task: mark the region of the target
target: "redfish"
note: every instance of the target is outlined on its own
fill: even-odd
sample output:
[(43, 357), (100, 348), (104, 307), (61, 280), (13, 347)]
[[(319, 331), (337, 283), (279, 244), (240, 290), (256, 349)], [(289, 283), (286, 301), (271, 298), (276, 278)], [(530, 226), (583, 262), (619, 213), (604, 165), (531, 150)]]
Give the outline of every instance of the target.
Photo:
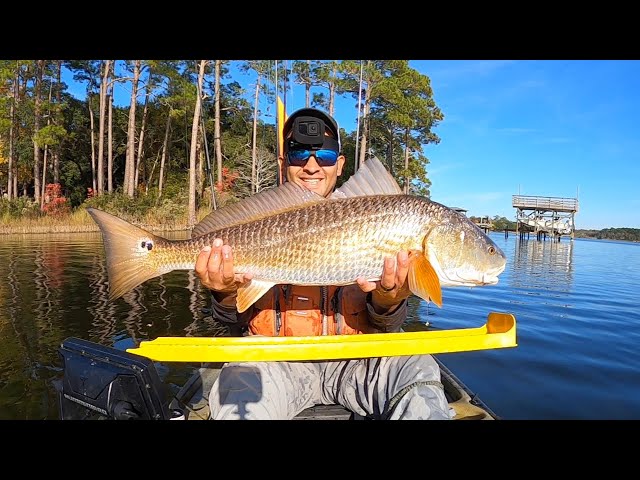
[(194, 268), (196, 258), (202, 248), (219, 238), (232, 247), (235, 273), (252, 273), (253, 279), (237, 291), (237, 309), (243, 312), (276, 284), (319, 285), (345, 285), (355, 283), (356, 277), (363, 276), (372, 281), (380, 280), (385, 256), (395, 256), (401, 249), (409, 252), (409, 288), (413, 294), (442, 307), (442, 286), (474, 286), (495, 284), (506, 265), (505, 255), (495, 243), (468, 218), (445, 206), (424, 197), (403, 194), (398, 184), (377, 158), (371, 158), (346, 183), (326, 198), (290, 182), (268, 189), (211, 213), (195, 226), (189, 240), (169, 240), (146, 231), (106, 212), (91, 208), (86, 209), (101, 229), (104, 241), (111, 299), (115, 299), (146, 281), (174, 270)]

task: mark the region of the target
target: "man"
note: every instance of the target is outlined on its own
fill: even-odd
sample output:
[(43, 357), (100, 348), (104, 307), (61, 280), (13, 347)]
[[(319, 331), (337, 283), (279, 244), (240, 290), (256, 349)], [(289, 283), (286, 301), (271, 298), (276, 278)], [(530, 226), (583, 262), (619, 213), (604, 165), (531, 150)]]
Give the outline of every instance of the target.
[[(319, 404), (339, 404), (363, 417), (378, 419), (450, 419), (449, 409), (440, 380), (440, 368), (430, 355), (417, 355), (330, 361), (284, 362), (237, 362), (225, 364), (210, 393), (209, 402), (212, 419), (291, 419), (306, 408)], [(291, 336), (398, 332), (407, 316), (407, 298), (411, 293), (408, 287), (408, 252), (402, 251), (395, 257), (385, 258), (380, 282), (370, 282), (363, 277), (357, 278), (355, 285), (341, 286), (306, 287), (293, 285), (276, 285), (251, 307), (240, 315), (236, 310), (235, 299), (238, 285), (251, 280), (251, 275), (234, 274), (232, 248), (216, 238), (212, 248), (205, 247), (197, 258), (195, 270), (203, 285), (212, 291), (213, 317), (228, 325), (235, 334), (248, 327), (248, 334)], [(278, 160), (283, 178), (326, 197), (331, 195), (344, 168), (345, 157), (342, 153), (337, 122), (330, 116), (317, 109), (306, 108), (293, 112), (283, 127), (284, 153)]]

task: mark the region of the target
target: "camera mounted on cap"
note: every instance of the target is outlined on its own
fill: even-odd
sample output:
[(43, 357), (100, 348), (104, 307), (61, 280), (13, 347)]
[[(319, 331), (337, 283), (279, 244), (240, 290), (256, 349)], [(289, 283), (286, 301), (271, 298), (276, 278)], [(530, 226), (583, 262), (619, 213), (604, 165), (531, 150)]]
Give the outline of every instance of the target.
[(326, 126), (324, 122), (316, 117), (306, 116), (301, 116), (294, 119), (292, 129), (292, 135), (288, 142), (289, 148), (298, 148), (302, 146), (306, 148), (316, 149), (320, 149), (324, 148), (339, 151), (340, 147), (338, 141), (334, 138), (325, 135)]

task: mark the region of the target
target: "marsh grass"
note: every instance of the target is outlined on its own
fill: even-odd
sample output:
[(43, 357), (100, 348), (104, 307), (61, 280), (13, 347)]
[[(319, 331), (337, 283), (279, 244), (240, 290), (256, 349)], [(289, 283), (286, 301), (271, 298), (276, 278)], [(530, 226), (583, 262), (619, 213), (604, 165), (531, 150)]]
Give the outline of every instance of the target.
[[(0, 234), (37, 234), (60, 233), (74, 233), (99, 231), (98, 227), (83, 206), (69, 214), (57, 216), (37, 215), (27, 215), (16, 218), (7, 214), (1, 215)], [(186, 206), (175, 206), (170, 207), (166, 205), (160, 208), (150, 209), (143, 213), (134, 214), (130, 211), (120, 212), (110, 208), (103, 208), (104, 210), (145, 229), (154, 232), (159, 232), (188, 230), (187, 221)], [(197, 218), (202, 219), (211, 211), (207, 208), (202, 208), (198, 211)]]
[[(112, 214), (133, 224), (152, 232), (188, 231), (187, 196), (183, 190), (177, 190), (170, 196), (159, 198), (153, 189), (149, 194), (132, 198), (119, 192), (88, 198), (79, 206), (70, 211), (66, 209), (55, 212), (43, 212), (38, 204), (28, 197), (21, 197), (11, 200), (0, 198), (0, 234), (36, 234), (90, 232), (99, 231), (98, 226), (86, 211), (90, 206)], [(197, 220), (200, 221), (211, 212), (212, 204), (208, 195), (204, 195), (196, 215)], [(218, 199), (218, 208), (238, 200), (234, 196), (220, 195)]]

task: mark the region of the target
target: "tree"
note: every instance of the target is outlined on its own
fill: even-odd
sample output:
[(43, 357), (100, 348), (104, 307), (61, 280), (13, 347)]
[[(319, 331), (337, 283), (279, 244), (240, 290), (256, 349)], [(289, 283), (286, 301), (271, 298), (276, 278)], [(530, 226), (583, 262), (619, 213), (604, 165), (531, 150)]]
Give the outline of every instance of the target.
[[(423, 152), (424, 146), (431, 143), (439, 143), (440, 139), (432, 130), (443, 118), (443, 114), (435, 104), (429, 78), (409, 67), (407, 60), (391, 60), (378, 63), (384, 74), (372, 94), (370, 123), (372, 131), (370, 141), (372, 146), (385, 149), (386, 162), (391, 172), (401, 175), (404, 192), (428, 196), (428, 188), (431, 183), (426, 176), (426, 165), (430, 162)], [(396, 155), (396, 146), (400, 147)]]
[(260, 93), (268, 95), (272, 94), (267, 83), (263, 84), (263, 80), (268, 77), (271, 72), (272, 65), (271, 60), (252, 60), (245, 63), (240, 67), (242, 71), (246, 72), (252, 70), (257, 74), (254, 92), (254, 107), (252, 133), (252, 192), (257, 192), (257, 169), (256, 165), (257, 161), (257, 136), (258, 120), (260, 112), (258, 106)]
[(318, 64), (314, 71), (316, 81), (318, 86), (322, 86), (328, 89), (328, 98), (321, 93), (314, 93), (312, 101), (312, 105), (328, 110), (329, 115), (333, 116), (335, 107), (335, 98), (337, 86), (337, 82), (338, 62), (334, 61), (325, 61)]
[[(171, 148), (173, 144), (173, 139), (171, 135), (175, 123), (179, 124), (180, 119), (185, 119), (185, 136), (184, 141), (186, 142), (187, 109), (191, 103), (195, 104), (195, 97), (193, 93), (193, 83), (190, 78), (191, 70), (186, 62), (166, 60), (155, 63), (154, 68), (159, 78), (159, 83), (166, 85), (162, 93), (155, 98), (161, 106), (158, 113), (163, 112), (165, 117), (163, 121), (162, 135), (160, 159), (160, 168), (158, 178), (158, 200), (162, 195), (169, 168), (169, 161), (171, 157)], [(148, 183), (152, 181), (151, 174)]]
[(137, 154), (135, 164), (134, 185), (138, 186), (141, 165), (143, 165), (144, 143), (147, 125), (149, 108), (149, 99), (151, 95), (154, 81), (152, 66), (150, 64), (148, 71), (148, 76), (145, 88), (145, 99), (143, 109), (140, 131), (138, 143)]
[(214, 100), (215, 116), (214, 123), (215, 121), (214, 130), (214, 148), (217, 167), (217, 182), (220, 187), (222, 186), (222, 152), (220, 132), (221, 121), (220, 114), (220, 92), (222, 61), (217, 59), (215, 62), (215, 95)]
[[(97, 192), (96, 150), (95, 145), (96, 141), (95, 134), (94, 102), (95, 92), (99, 89), (100, 67), (101, 62), (93, 60), (82, 60), (80, 61), (69, 61), (66, 66), (74, 73), (73, 78), (77, 81), (86, 82), (86, 103), (89, 114), (90, 125), (91, 157), (92, 191)], [(98, 104), (98, 111), (100, 109)]]
[[(62, 92), (63, 86), (61, 78), (62, 70), (62, 60), (56, 60), (57, 71), (56, 94), (56, 99), (55, 112), (53, 116), (55, 126), (62, 127), (62, 110), (64, 106), (62, 102)], [(53, 154), (53, 183), (58, 184), (60, 183), (60, 147), (55, 148)]]
[(202, 93), (205, 71), (208, 61), (201, 59), (198, 63), (199, 67), (198, 71), (197, 92), (192, 124), (191, 137), (191, 144), (189, 160), (189, 189), (188, 212), (188, 224), (189, 228), (193, 227), (197, 222), (196, 213), (196, 159), (197, 151), (198, 133), (200, 122), (200, 116), (202, 100)]
[(109, 77), (111, 80), (108, 84), (107, 98), (108, 110), (107, 143), (108, 148), (107, 169), (107, 189), (108, 193), (112, 193), (114, 191), (113, 176), (113, 95), (115, 79), (114, 70), (114, 62), (112, 62), (109, 71)]
[(306, 108), (310, 107), (311, 101), (311, 87), (315, 84), (315, 80), (318, 76), (317, 69), (320, 64), (318, 61), (304, 60), (306, 61), (293, 61), (292, 66), (292, 71), (294, 75), (294, 81), (299, 84), (304, 85), (305, 91), (305, 106)]
[(40, 201), (41, 192), (40, 183), (40, 163), (41, 165), (40, 146), (37, 140), (38, 139), (37, 134), (39, 132), (41, 119), (41, 102), (42, 104), (41, 95), (44, 66), (44, 60), (35, 60), (34, 97), (34, 125), (33, 138), (34, 160), (33, 170), (34, 184), (34, 199), (38, 204)]
[(133, 77), (131, 83), (131, 95), (127, 136), (126, 162), (125, 167), (124, 191), (126, 195), (133, 198), (135, 191), (135, 156), (136, 152), (135, 145), (136, 119), (136, 113), (138, 85), (142, 67), (141, 60), (133, 60)]
[(97, 195), (102, 195), (104, 190), (104, 139), (105, 121), (107, 102), (107, 94), (109, 86), (109, 78), (111, 70), (111, 60), (105, 60), (101, 62), (101, 79), (99, 95), (99, 121), (97, 169)]
[[(26, 62), (7, 60), (2, 60), (0, 64), (0, 106), (2, 113), (0, 117), (0, 147), (6, 148), (7, 176), (6, 190), (8, 199), (17, 198), (19, 141), (20, 119), (20, 81), (27, 66)], [(4, 157), (5, 152), (1, 152), (0, 158)]]

